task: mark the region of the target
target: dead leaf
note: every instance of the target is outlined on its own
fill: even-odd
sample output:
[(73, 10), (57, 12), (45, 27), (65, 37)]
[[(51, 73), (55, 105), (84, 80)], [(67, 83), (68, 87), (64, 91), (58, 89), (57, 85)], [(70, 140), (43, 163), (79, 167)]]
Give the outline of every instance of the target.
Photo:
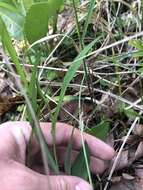
[(141, 188), (139, 189), (140, 188), (135, 188), (135, 182), (132, 180), (127, 180), (123, 179), (118, 183), (114, 184), (109, 190), (141, 190)]
[(136, 179), (135, 178), (135, 177), (131, 175), (130, 175), (127, 173), (122, 173), (122, 175), (123, 179), (130, 180)]
[[(122, 169), (126, 167), (130, 167), (131, 165), (135, 160), (135, 150), (134, 149), (130, 149), (122, 152), (119, 160), (118, 161), (116, 168), (116, 170)], [(113, 163), (115, 158), (112, 160), (112, 164)]]
[(23, 103), (23, 97), (21, 96), (10, 97), (8, 96), (0, 96), (0, 116), (1, 116), (10, 110), (15, 106), (20, 104)]
[(143, 179), (137, 178), (136, 178), (132, 180), (123, 179), (119, 182), (114, 184), (114, 186), (113, 184), (109, 190), (143, 190)]
[(112, 118), (117, 112), (117, 102), (112, 98), (108, 95), (104, 95), (104, 93), (101, 97), (101, 98), (97, 106), (98, 113), (99, 111), (102, 115), (103, 114), (108, 118)]
[(141, 124), (137, 124), (134, 129), (133, 131), (135, 135), (138, 135), (139, 137), (143, 137), (143, 125)]
[[(71, 114), (75, 116), (79, 113), (78, 108), (78, 101), (76, 100), (71, 100), (71, 101), (64, 103), (62, 107), (63, 108), (69, 112)], [(84, 115), (83, 116), (85, 121), (85, 116), (87, 120), (87, 118), (89, 115), (89, 113), (92, 109), (92, 105), (88, 103), (84, 102), (82, 106), (83, 111)], [(69, 117), (68, 113), (66, 112), (62, 109), (60, 113), (60, 116), (61, 120), (67, 120)]]
[(132, 87), (128, 87), (127, 90), (124, 91), (124, 93), (123, 97), (128, 100), (132, 102), (135, 102), (137, 100), (138, 96), (137, 91)]

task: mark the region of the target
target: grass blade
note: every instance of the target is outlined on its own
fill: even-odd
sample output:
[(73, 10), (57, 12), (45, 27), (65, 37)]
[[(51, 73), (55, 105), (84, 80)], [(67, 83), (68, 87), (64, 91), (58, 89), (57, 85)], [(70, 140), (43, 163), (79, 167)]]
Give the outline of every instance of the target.
[(24, 70), (20, 64), (17, 54), (12, 44), (12, 42), (6, 27), (4, 22), (2, 18), (1, 17), (0, 15), (0, 33), (3, 47), (7, 50), (10, 56), (16, 67), (17, 72), (20, 77), (22, 82), (23, 82), (24, 86), (27, 87), (27, 83), (26, 76)]
[(52, 128), (54, 134), (55, 127), (57, 120), (60, 109), (65, 93), (68, 86), (70, 82), (73, 78), (77, 70), (83, 62), (80, 58), (86, 55), (90, 50), (93, 46), (100, 38), (96, 38), (96, 39), (89, 44), (90, 45), (85, 46), (85, 47), (73, 62), (70, 67), (64, 78), (64, 79), (61, 89), (59, 100), (56, 110), (53, 121), (52, 122)]

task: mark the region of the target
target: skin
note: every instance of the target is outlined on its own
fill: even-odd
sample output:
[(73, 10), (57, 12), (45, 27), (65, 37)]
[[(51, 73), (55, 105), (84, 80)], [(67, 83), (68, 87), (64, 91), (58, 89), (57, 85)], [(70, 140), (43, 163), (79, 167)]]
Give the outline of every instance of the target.
[[(31, 169), (25, 166), (26, 156), (26, 148), (28, 144), (31, 134), (31, 128), (28, 122), (8, 122), (0, 125), (0, 189), (5, 190), (50, 190), (48, 189), (57, 190), (66, 190), (64, 189), (73, 190), (91, 190), (92, 188), (87, 182), (79, 178), (80, 177), (61, 175), (56, 176), (54, 175), (47, 175), (43, 173), (41, 174), (38, 164), (34, 163)], [(84, 138), (88, 144), (91, 152), (91, 169), (93, 173), (102, 173), (105, 169), (108, 161), (112, 159), (115, 153), (113, 149), (108, 145), (98, 139), (94, 137), (84, 133)], [(56, 143), (58, 148), (57, 150), (59, 163), (63, 164), (65, 156), (66, 146), (71, 137), (72, 127), (66, 124), (61, 123), (57, 123), (56, 130)], [(79, 130), (75, 129), (73, 137), (73, 149), (72, 159), (73, 161), (82, 145), (80, 134)], [(49, 123), (41, 123), (40, 126), (46, 141), (50, 147), (52, 147), (51, 124)], [(33, 160), (39, 159), (37, 156), (40, 150), (40, 148), (35, 138), (33, 136), (32, 141), (32, 152)]]

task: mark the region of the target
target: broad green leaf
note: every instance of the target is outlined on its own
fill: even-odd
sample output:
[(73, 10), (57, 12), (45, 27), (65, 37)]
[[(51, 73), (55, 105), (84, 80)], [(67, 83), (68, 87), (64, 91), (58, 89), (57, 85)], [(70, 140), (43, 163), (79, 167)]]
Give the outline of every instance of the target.
[(86, 130), (86, 132), (104, 141), (106, 140), (108, 134), (109, 128), (109, 122), (104, 120), (102, 121), (97, 125), (96, 126), (91, 128), (91, 129)]
[[(71, 173), (71, 175), (80, 177), (86, 180), (88, 180), (88, 175), (87, 171), (85, 158), (83, 150), (83, 147), (77, 157), (72, 166)], [(90, 165), (90, 153), (89, 148), (87, 143), (85, 141), (85, 146), (86, 154), (88, 162), (88, 165)]]
[(27, 86), (27, 82), (26, 77), (24, 71), (24, 70), (20, 64), (17, 53), (16, 52), (12, 44), (12, 42), (8, 32), (6, 28), (5, 24), (0, 16), (0, 33), (3, 47), (7, 50), (12, 60), (16, 67), (17, 72), (19, 75), (21, 79), (21, 80), (25, 86), (25, 87)]
[(5, 10), (7, 10), (14, 13), (20, 14), (22, 16), (19, 10), (17, 9), (13, 6), (9, 4), (4, 2), (0, 2), (0, 7), (4, 9)]
[(94, 45), (100, 38), (100, 37), (96, 39), (86, 46), (85, 47), (80, 53), (77, 57), (73, 62), (69, 68), (69, 69), (64, 78), (63, 83), (61, 89), (59, 100), (56, 110), (53, 121), (52, 122), (52, 129), (54, 133), (56, 123), (57, 121), (58, 116), (62, 102), (67, 88), (69, 84), (73, 78), (77, 70), (83, 62), (83, 60), (81, 58), (87, 54)]
[(8, 30), (10, 34), (10, 36), (11, 36), (19, 40), (23, 39), (23, 31), (24, 17), (21, 13), (21, 11), (17, 8), (16, 8), (13, 6), (3, 2), (0, 2), (0, 16), (2, 16), (3, 20), (4, 20)]
[(23, 2), (23, 4), (25, 8), (25, 10), (28, 10), (34, 2), (33, 0), (22, 0)]
[[(52, 10), (53, 13), (57, 12), (60, 8), (63, 3), (64, 0), (48, 0), (49, 5)], [(52, 14), (52, 16), (53, 16), (53, 15)]]
[(3, 2), (13, 6), (15, 6), (16, 1), (14, 0), (0, 0), (0, 2)]
[(60, 0), (52, 1), (54, 0), (50, 0), (47, 2), (36, 3), (31, 6), (26, 15), (26, 18), (24, 28), (25, 34), (29, 42), (32, 43), (47, 35), (48, 30), (48, 27), (49, 19), (51, 19), (56, 13), (63, 1), (64, 0)]
[(30, 43), (32, 43), (37, 40), (43, 37), (47, 34), (48, 29), (49, 11), (49, 4), (47, 3), (36, 3), (31, 6), (26, 15), (24, 27), (24, 30), (26, 37)]

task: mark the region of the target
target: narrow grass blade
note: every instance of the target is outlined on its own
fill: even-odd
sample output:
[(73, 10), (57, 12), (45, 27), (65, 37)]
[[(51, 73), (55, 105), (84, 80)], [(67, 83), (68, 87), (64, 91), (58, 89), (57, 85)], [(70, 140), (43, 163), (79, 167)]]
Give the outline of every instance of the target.
[[(37, 107), (38, 109), (37, 102), (37, 76), (38, 78), (37, 71), (38, 71), (37, 67), (40, 61), (40, 57), (39, 54), (37, 58), (35, 58), (36, 60), (35, 59), (34, 67), (32, 67), (32, 72), (30, 81), (28, 89), (28, 92), (29, 98), (31, 102), (34, 112), (37, 113)], [(29, 111), (27, 111), (28, 117), (29, 122), (32, 123), (32, 119), (30, 113), (29, 115)], [(28, 110), (28, 107), (27, 108)]]
[(38, 139), (39, 139), (38, 134), (40, 129), (40, 133), (42, 134), (40, 134), (42, 137), (41, 141), (43, 142), (41, 143), (42, 142), (39, 143), (43, 145), (43, 148), (47, 157), (47, 161), (50, 168), (54, 173), (54, 174), (58, 175), (59, 174), (59, 170), (57, 165), (54, 160), (52, 154), (51, 156), (51, 151), (50, 153), (48, 145), (45, 139), (41, 130), (41, 128), (39, 128), (38, 132), (36, 127), (32, 128), (34, 129), (34, 132), (37, 138)]
[[(29, 95), (29, 100), (30, 98), (32, 106), (34, 112), (35, 112), (36, 115), (37, 113), (38, 107), (37, 102), (38, 86), (37, 88), (38, 81), (37, 83), (38, 74), (37, 70), (38, 71), (37, 67), (40, 61), (40, 56), (39, 54), (35, 61), (34, 66), (32, 70), (32, 73), (30, 82), (28, 91)], [(59, 171), (57, 166), (49, 150), (48, 145), (46, 142), (46, 141), (40, 128), (39, 128), (38, 132), (36, 126), (35, 127), (34, 122), (30, 113), (29, 111), (28, 113), (28, 119), (37, 138), (37, 140), (39, 139), (38, 136), (39, 131), (41, 132), (40, 136), (42, 136), (42, 139), (41, 139), (43, 147), (44, 150), (47, 158), (47, 162), (49, 166), (53, 171), (55, 174), (59, 174)], [(28, 111), (28, 106), (27, 109)]]
[(57, 121), (58, 116), (62, 102), (67, 88), (70, 82), (73, 78), (77, 70), (83, 62), (80, 58), (86, 55), (95, 44), (100, 38), (100, 37), (98, 38), (93, 41), (88, 45), (86, 46), (85, 47), (73, 62), (70, 67), (64, 78), (64, 79), (61, 89), (59, 100), (59, 102), (57, 106), (53, 121), (52, 122), (52, 129), (54, 133), (56, 123)]
[(88, 12), (85, 23), (83, 29), (82, 40), (84, 40), (87, 30), (89, 24), (91, 20), (93, 10), (96, 0), (92, 0), (90, 1), (90, 5), (88, 11)]
[(66, 150), (66, 155), (64, 165), (64, 167), (66, 174), (71, 175), (71, 171), (72, 163), (71, 164), (72, 159), (71, 161), (72, 155), (72, 150), (73, 140), (74, 128), (73, 128), (70, 140), (68, 144), (67, 151)]
[(16, 67), (17, 72), (20, 77), (22, 82), (23, 82), (24, 86), (27, 87), (27, 83), (26, 76), (24, 70), (20, 64), (17, 54), (12, 44), (12, 43), (11, 39), (7, 30), (4, 22), (1, 17), (0, 15), (0, 33), (3, 47), (7, 50), (10, 56)]

